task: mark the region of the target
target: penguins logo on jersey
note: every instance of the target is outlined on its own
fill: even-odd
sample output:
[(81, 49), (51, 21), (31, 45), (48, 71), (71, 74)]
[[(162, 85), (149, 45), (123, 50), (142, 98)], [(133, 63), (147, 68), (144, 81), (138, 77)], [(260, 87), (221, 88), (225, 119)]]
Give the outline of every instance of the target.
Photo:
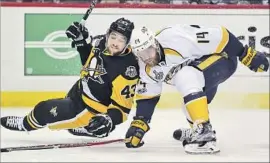
[(107, 74), (107, 72), (105, 68), (104, 67), (103, 60), (101, 56), (99, 54), (100, 54), (98, 50), (100, 49), (95, 49), (95, 54), (98, 54), (97, 56), (92, 57), (90, 62), (89, 63), (86, 67), (83, 67), (82, 72), (85, 72), (85, 75), (83, 76), (83, 80), (87, 82), (88, 82), (89, 78), (90, 79), (94, 81), (99, 83), (100, 84), (104, 84), (104, 82), (102, 78), (103, 75)]

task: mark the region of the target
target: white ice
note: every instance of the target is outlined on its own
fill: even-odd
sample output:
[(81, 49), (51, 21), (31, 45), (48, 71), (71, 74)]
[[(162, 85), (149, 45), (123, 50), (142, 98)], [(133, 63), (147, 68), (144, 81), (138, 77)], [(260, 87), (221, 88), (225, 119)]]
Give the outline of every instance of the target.
[[(170, 109), (168, 110), (157, 110), (154, 115), (151, 125), (151, 130), (145, 135), (145, 145), (137, 149), (127, 149), (124, 144), (118, 143), (100, 146), (85, 147), (62, 149), (53, 149), (33, 151), (17, 151), (6, 153), (1, 153), (1, 162), (6, 162), (10, 161), (15, 162), (36, 162), (40, 161), (45, 162), (97, 162), (101, 161), (118, 162), (196, 162), (207, 162), (211, 161), (224, 162), (230, 161), (253, 162), (269, 162), (269, 110), (231, 109), (210, 109), (210, 114), (212, 125), (217, 132), (218, 144), (221, 150), (220, 154), (212, 155), (190, 155), (185, 153), (181, 144), (172, 138), (172, 134), (175, 129), (182, 127), (189, 127), (182, 112), (180, 109)], [(1, 127), (1, 147), (33, 145), (58, 143), (85, 142), (90, 138), (85, 138), (73, 136), (65, 131), (51, 131), (47, 129), (43, 129), (29, 133), (9, 131)], [(129, 121), (118, 127), (107, 139), (123, 138), (128, 127), (131, 119), (134, 113), (131, 113)], [(1, 116), (12, 115), (24, 115), (29, 112), (29, 109), (17, 109), (1, 109)]]

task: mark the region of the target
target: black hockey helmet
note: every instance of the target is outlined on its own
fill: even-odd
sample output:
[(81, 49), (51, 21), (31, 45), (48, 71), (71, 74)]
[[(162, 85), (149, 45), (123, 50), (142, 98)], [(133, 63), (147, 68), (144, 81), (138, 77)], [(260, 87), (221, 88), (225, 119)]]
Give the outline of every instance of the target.
[(113, 31), (119, 32), (120, 33), (126, 37), (127, 39), (127, 43), (129, 43), (132, 33), (132, 32), (134, 28), (134, 23), (129, 20), (124, 18), (120, 18), (118, 19), (110, 25), (110, 27), (108, 33), (109, 34)]

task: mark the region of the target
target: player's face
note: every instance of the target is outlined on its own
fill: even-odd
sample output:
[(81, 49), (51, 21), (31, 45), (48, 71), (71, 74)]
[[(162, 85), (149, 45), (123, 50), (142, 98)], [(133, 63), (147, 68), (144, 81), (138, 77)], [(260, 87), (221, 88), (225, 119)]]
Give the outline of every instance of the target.
[(142, 61), (149, 66), (151, 66), (152, 67), (157, 65), (159, 61), (159, 55), (157, 53), (157, 49), (155, 47), (151, 46), (150, 47), (142, 51), (138, 52), (137, 51), (137, 55), (140, 59), (141, 58)]
[(126, 46), (127, 39), (126, 38), (126, 37), (119, 33), (114, 31), (112, 31), (109, 36), (107, 42), (107, 46), (108, 50), (111, 55), (115, 55), (118, 54), (123, 51)]

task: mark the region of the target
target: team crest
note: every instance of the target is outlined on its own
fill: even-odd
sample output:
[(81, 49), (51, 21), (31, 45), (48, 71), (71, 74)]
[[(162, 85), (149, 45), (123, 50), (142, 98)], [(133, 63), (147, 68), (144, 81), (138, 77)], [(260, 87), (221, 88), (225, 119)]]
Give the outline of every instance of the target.
[(155, 76), (155, 79), (159, 81), (163, 79), (164, 75), (164, 73), (162, 72), (157, 72), (155, 69), (153, 72)]
[[(105, 68), (104, 67), (103, 58), (99, 55), (96, 57), (97, 56), (92, 57), (88, 65), (83, 67), (83, 69), (81, 71), (81, 77), (84, 81), (88, 82), (89, 79), (99, 83), (100, 84), (104, 84), (104, 82), (102, 78), (103, 75), (107, 74), (107, 72)], [(98, 53), (99, 54), (99, 49), (93, 49), (94, 53)]]
[(137, 75), (137, 71), (135, 67), (133, 66), (129, 66), (126, 71), (125, 74), (127, 76), (128, 76), (132, 78), (136, 76)]

